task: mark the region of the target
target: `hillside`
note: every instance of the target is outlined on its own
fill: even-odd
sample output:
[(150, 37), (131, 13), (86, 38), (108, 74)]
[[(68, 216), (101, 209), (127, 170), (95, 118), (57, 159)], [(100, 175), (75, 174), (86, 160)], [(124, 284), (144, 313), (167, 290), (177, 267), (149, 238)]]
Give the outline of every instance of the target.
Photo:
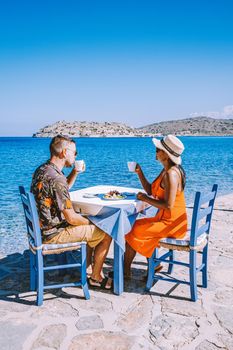
[(75, 121), (73, 122), (59, 121), (51, 125), (46, 126), (34, 134), (33, 137), (52, 137), (58, 134), (68, 135), (72, 137), (110, 137), (125, 136), (123, 135), (130, 136), (134, 136), (135, 132), (135, 129), (121, 123), (109, 122), (100, 123), (98, 122), (83, 122)]
[(216, 119), (208, 117), (203, 116), (203, 117), (190, 118), (179, 120), (168, 121), (164, 122), (156, 123), (139, 128), (137, 130), (142, 133), (167, 135), (165, 134), (188, 135), (214, 135), (216, 136), (233, 135), (233, 119)]
[(216, 119), (203, 116), (203, 117), (190, 118), (178, 120), (160, 122), (148, 125), (138, 128), (133, 128), (123, 123), (111, 122), (106, 122), (102, 123), (96, 122), (83, 122), (75, 121), (73, 122), (59, 121), (51, 125), (45, 126), (33, 135), (33, 137), (52, 137), (58, 134), (68, 135), (72, 137), (114, 137), (153, 136), (158, 136), (170, 134), (180, 135), (209, 136), (222, 136), (233, 135), (233, 119)]

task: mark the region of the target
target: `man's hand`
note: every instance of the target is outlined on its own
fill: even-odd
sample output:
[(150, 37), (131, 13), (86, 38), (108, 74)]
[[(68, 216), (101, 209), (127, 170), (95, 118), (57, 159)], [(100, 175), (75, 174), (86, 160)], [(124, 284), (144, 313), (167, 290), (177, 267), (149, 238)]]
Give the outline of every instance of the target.
[(138, 200), (145, 201), (148, 197), (145, 193), (139, 192), (138, 191), (137, 198)]
[(62, 212), (64, 216), (66, 221), (71, 225), (77, 226), (82, 225), (89, 225), (90, 223), (90, 221), (86, 218), (75, 212), (73, 208), (69, 208), (71, 209), (64, 209)]

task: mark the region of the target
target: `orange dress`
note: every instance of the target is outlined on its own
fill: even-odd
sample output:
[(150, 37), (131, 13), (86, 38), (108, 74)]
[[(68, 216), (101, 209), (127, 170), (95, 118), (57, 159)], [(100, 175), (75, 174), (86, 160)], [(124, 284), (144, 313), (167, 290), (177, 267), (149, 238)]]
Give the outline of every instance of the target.
[[(155, 248), (159, 246), (159, 240), (166, 237), (175, 238), (183, 238), (187, 231), (187, 218), (184, 191), (177, 191), (175, 202), (172, 209), (159, 209), (155, 217), (140, 219), (136, 221), (132, 229), (125, 237), (126, 240), (131, 247), (137, 252), (144, 256), (150, 258)], [(153, 197), (162, 200), (164, 199), (165, 191), (161, 186), (161, 182), (163, 177), (163, 173), (161, 173), (152, 184), (152, 193)]]

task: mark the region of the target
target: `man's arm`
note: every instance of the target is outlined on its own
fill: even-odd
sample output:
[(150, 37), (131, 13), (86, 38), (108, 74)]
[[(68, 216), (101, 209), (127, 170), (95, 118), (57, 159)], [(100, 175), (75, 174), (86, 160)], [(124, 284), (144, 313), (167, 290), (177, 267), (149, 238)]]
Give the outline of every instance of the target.
[[(83, 217), (79, 214), (75, 212), (70, 198), (69, 189), (67, 185), (67, 178), (64, 177), (66, 176), (61, 176), (55, 179), (57, 180), (55, 181), (53, 187), (54, 185), (53, 191), (54, 189), (54, 198), (60, 211), (64, 216), (66, 221), (71, 225), (86, 225), (90, 224), (89, 220)], [(72, 181), (72, 177), (71, 180), (69, 181)]]
[[(74, 166), (74, 167), (71, 172), (67, 177), (67, 181), (69, 188), (70, 189), (73, 185), (79, 172), (81, 171), (77, 169), (79, 168), (78, 167), (75, 161)], [(83, 166), (83, 170), (82, 168), (81, 172), (85, 171), (86, 166), (84, 162)]]
[(82, 225), (86, 225), (90, 224), (90, 221), (86, 218), (75, 212), (73, 208), (69, 208), (71, 209), (64, 209), (62, 212), (64, 216), (66, 221), (71, 225), (76, 226)]
[(78, 173), (78, 172), (75, 167), (74, 167), (71, 172), (67, 177), (67, 179), (66, 177), (69, 189), (71, 189), (71, 188), (76, 180)]

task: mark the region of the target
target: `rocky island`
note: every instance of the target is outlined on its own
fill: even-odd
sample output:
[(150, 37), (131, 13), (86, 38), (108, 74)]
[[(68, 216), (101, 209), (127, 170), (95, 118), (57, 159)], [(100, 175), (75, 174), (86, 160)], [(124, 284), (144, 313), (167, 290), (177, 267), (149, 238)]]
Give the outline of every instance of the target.
[(166, 121), (160, 122), (137, 128), (131, 127), (123, 123), (111, 122), (97, 122), (75, 121), (74, 122), (60, 121), (42, 128), (37, 132), (33, 134), (33, 137), (52, 137), (58, 134), (68, 135), (72, 137), (145, 137), (160, 136), (170, 134), (174, 134), (178, 136), (229, 136), (233, 135), (233, 119), (218, 119), (202, 116), (198, 117), (176, 120)]

